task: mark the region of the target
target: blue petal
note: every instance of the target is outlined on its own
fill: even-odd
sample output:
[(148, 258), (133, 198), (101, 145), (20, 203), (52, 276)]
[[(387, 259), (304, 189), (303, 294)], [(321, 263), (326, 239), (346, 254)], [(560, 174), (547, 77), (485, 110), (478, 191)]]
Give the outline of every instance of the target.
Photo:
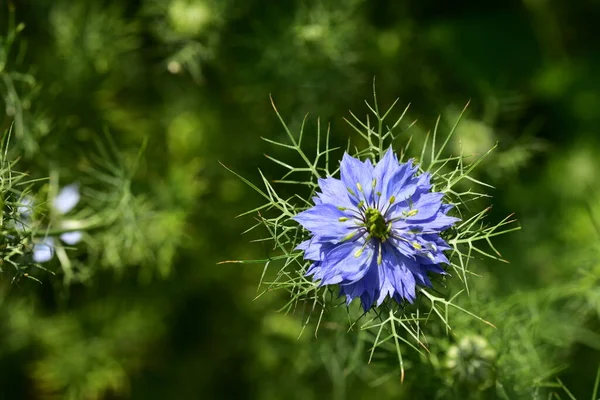
[[(394, 250), (395, 249), (388, 248), (383, 257), (383, 264), (385, 268), (386, 279), (389, 279), (397, 294), (398, 295), (412, 303), (416, 297), (416, 286), (415, 277), (412, 270), (418, 272), (418, 266), (415, 268), (416, 263), (407, 257)], [(410, 266), (414, 268), (409, 268)]]
[(17, 211), (19, 215), (25, 218), (29, 218), (31, 215), (34, 202), (33, 198), (30, 196), (25, 196), (21, 199), (21, 203), (17, 206)]
[(331, 282), (340, 283), (340, 282), (349, 283), (360, 280), (367, 273), (373, 258), (373, 250), (371, 245), (362, 246), (361, 241), (352, 241), (343, 243), (334, 247), (326, 253), (323, 259), (322, 264), (323, 273), (321, 278), (325, 284), (330, 284)]
[(362, 307), (365, 312), (371, 308), (375, 300), (379, 296), (380, 288), (380, 268), (377, 264), (376, 257), (373, 257), (370, 262), (369, 268), (363, 278), (355, 282), (340, 285), (340, 295), (346, 295), (346, 304), (349, 305), (353, 299), (360, 297)]
[(419, 226), (420, 226), (426, 231), (442, 231), (447, 229), (454, 225), (457, 222), (461, 219), (441, 214), (443, 213), (438, 213), (437, 215), (427, 220), (422, 221), (418, 221)]
[(81, 231), (74, 231), (70, 232), (66, 232), (60, 235), (60, 239), (65, 243), (69, 245), (74, 245), (78, 243), (82, 240), (83, 236), (83, 232)]
[(392, 195), (399, 201), (403, 201), (411, 196), (417, 189), (419, 182), (414, 176), (418, 170), (418, 166), (413, 166), (411, 162), (401, 164), (389, 178), (386, 183), (385, 189), (382, 193), (388, 200)]
[(418, 200), (413, 204), (413, 209), (417, 210), (417, 213), (413, 216), (407, 218), (408, 222), (415, 221), (426, 220), (436, 215), (440, 209), (441, 205), (441, 201), (444, 196), (444, 193), (427, 193), (420, 196)]
[[(346, 190), (350, 189), (357, 196), (351, 196), (359, 202), (364, 200), (370, 203), (372, 199), (371, 195), (372, 193), (373, 173), (374, 167), (368, 159), (365, 163), (344, 153), (344, 155), (340, 165), (340, 172), (341, 178)], [(358, 184), (362, 187), (363, 193), (360, 192), (356, 184)]]
[(378, 307), (388, 296), (394, 298), (398, 301), (406, 300), (412, 303), (416, 298), (416, 284), (432, 286), (427, 274), (427, 269), (420, 266), (418, 262), (404, 256), (396, 251), (391, 244), (387, 244), (383, 250), (381, 265), (377, 265), (375, 256), (371, 261), (371, 265), (364, 277), (353, 283), (340, 285), (340, 293), (346, 296), (347, 305), (356, 297), (360, 297), (363, 308), (366, 313), (375, 303)]
[(455, 206), (451, 204), (443, 204), (441, 208), (440, 207), (440, 211), (444, 213), (445, 215), (449, 211)]
[(433, 272), (442, 275), (450, 275), (438, 264), (433, 264), (427, 265), (429, 264), (423, 264), (423, 268), (430, 272)]
[(381, 191), (384, 189), (383, 187), (397, 171), (400, 166), (397, 157), (390, 146), (378, 163), (374, 167), (373, 175), (377, 180), (377, 190)]
[(21, 221), (17, 220), (18, 221), (14, 221), (13, 224), (12, 224), (17, 231), (23, 232), (27, 231), (28, 228), (26, 224)]
[(319, 261), (323, 259), (324, 253), (332, 248), (335, 245), (329, 241), (321, 241), (319, 237), (314, 237), (301, 243), (295, 249), (305, 251), (303, 256), (305, 260)]
[(347, 215), (336, 207), (330, 204), (320, 204), (300, 213), (292, 218), (302, 225), (306, 229), (314, 235), (324, 238), (329, 238), (335, 241), (339, 241), (356, 229), (355, 223), (351, 220), (340, 222), (340, 218), (347, 218)]
[(63, 188), (53, 200), (53, 207), (61, 214), (65, 214), (72, 210), (79, 202), (80, 198), (79, 188), (77, 184), (71, 184)]
[(443, 252), (429, 252), (419, 256), (418, 261), (421, 264), (431, 265), (432, 264), (449, 264), (449, 261)]
[(306, 276), (310, 276), (315, 274), (319, 272), (321, 269), (321, 263), (318, 261), (317, 261), (310, 266), (306, 272)]
[(432, 242), (436, 245), (438, 250), (442, 251), (445, 250), (449, 250), (453, 248), (447, 244), (445, 240), (444, 240), (437, 234), (426, 234), (422, 236), (426, 241)]
[[(415, 248), (409, 244), (406, 240), (401, 240), (397, 238), (394, 237), (389, 239), (389, 243), (399, 251), (403, 254), (407, 256), (412, 257), (416, 256), (417, 252)], [(403, 237), (407, 235), (399, 235)]]
[(44, 241), (40, 243), (36, 243), (33, 248), (33, 258), (34, 262), (41, 263), (47, 262), (52, 259), (54, 252), (54, 242), (52, 237), (47, 237)]
[[(416, 221), (428, 220), (436, 215), (440, 209), (444, 195), (443, 193), (426, 193), (422, 195), (411, 205), (407, 202), (398, 203), (398, 205), (391, 208), (387, 215), (392, 218), (403, 218), (407, 224), (416, 224)], [(407, 217), (406, 214), (414, 211), (415, 214)]]
[(354, 208), (358, 202), (350, 199), (349, 193), (346, 187), (342, 181), (331, 177), (328, 177), (324, 179), (320, 177), (318, 181), (320, 189), (322, 193), (318, 193), (317, 196), (321, 202), (331, 204), (337, 207)]

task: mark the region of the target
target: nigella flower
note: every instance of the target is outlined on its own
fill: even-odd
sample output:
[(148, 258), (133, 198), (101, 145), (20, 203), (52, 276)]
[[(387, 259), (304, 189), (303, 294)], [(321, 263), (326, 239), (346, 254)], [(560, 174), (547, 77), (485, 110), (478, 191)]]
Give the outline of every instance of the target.
[(322, 285), (340, 284), (340, 295), (345, 295), (348, 304), (358, 296), (366, 312), (375, 304), (380, 305), (388, 295), (399, 303), (405, 300), (413, 302), (416, 296), (416, 285), (431, 286), (427, 272), (446, 274), (440, 264), (449, 262), (443, 252), (451, 247), (439, 236), (442, 231), (452, 226), (459, 219), (446, 215), (452, 206), (442, 203), (443, 193), (431, 192), (430, 173), (417, 174), (418, 166), (413, 166), (412, 162), (400, 163), (391, 148), (375, 166), (368, 160), (363, 162), (344, 153), (340, 168), (341, 180), (330, 177), (319, 180), (320, 192), (313, 199), (315, 206), (297, 215), (293, 218), (312, 234), (311, 238), (301, 243), (297, 248), (304, 251), (304, 258), (314, 262), (306, 273)]
[(16, 229), (21, 232), (25, 232), (31, 216), (34, 203), (32, 196), (26, 196), (21, 199), (21, 203), (17, 206), (17, 212), (15, 220), (11, 222), (10, 226), (12, 226)]
[[(79, 188), (77, 184), (71, 184), (61, 189), (57, 196), (53, 199), (52, 204), (53, 209), (60, 215), (65, 215), (77, 205), (80, 199)], [(46, 237), (43, 241), (34, 245), (33, 252), (33, 259), (35, 262), (42, 263), (51, 260), (54, 254), (54, 248), (55, 246), (53, 237)], [(81, 241), (83, 234), (81, 231), (73, 231), (69, 232), (66, 232), (60, 235), (60, 239), (65, 243), (69, 245), (74, 245)]]

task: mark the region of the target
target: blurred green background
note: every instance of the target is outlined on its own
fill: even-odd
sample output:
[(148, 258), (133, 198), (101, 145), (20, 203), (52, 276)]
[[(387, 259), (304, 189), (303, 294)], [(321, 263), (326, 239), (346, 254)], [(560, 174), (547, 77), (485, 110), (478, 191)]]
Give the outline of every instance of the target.
[[(112, 229), (90, 234), (85, 245), (73, 254), (77, 274), (68, 281), (56, 259), (46, 266), (56, 274), (34, 272), (42, 284), (22, 279), (15, 285), (7, 274), (0, 283), (0, 399), (176, 399), (483, 398), (535, 398), (542, 382), (562, 382), (578, 398), (590, 398), (600, 360), (600, 182), (595, 177), (600, 168), (600, 3), (596, 0), (427, 1), (357, 0), (329, 1), (185, 0), (0, 0), (0, 24), (3, 50), (0, 68), (1, 131), (13, 124), (12, 155), (33, 178), (58, 173), (61, 184), (89, 182), (89, 156), (98, 153), (96, 143), (112, 136), (124, 165), (131, 165), (146, 138), (148, 142), (131, 184), (133, 218)], [(260, 140), (260, 136), (278, 140), (285, 134), (270, 105), (269, 94), (292, 129), (309, 113), (306, 135), (314, 134), (317, 116), (331, 124), (332, 142), (344, 146), (351, 131), (343, 119), (351, 111), (364, 116), (375, 76), (381, 106), (412, 104), (407, 119), (419, 121), (411, 131), (416, 138), (432, 129), (439, 114), (446, 132), (469, 99), (471, 103), (452, 143), (453, 151), (479, 155), (498, 142), (498, 148), (480, 169), (477, 176), (494, 185), (492, 221), (514, 212), (523, 229), (495, 242), (509, 264), (487, 260), (476, 265), (470, 301), (475, 310), (498, 326), (497, 330), (484, 329), (468, 319), (457, 319), (454, 336), (438, 335), (437, 362), (409, 355), (404, 385), (392, 359), (367, 366), (368, 350), (361, 347), (361, 335), (330, 326), (316, 339), (309, 327), (299, 339), (301, 315), (275, 313), (287, 301), (285, 293), (269, 293), (255, 300), (261, 265), (218, 264), (220, 260), (262, 258), (269, 249), (241, 235), (253, 219), (233, 217), (260, 204), (258, 195), (219, 165), (219, 161), (257, 182), (259, 166), (271, 180), (282, 173), (262, 155), (266, 153), (286, 159), (286, 153)], [(493, 378), (465, 377), (443, 359), (451, 356), (461, 337), (475, 335), (494, 350)], [(567, 397), (562, 388), (549, 389)]]

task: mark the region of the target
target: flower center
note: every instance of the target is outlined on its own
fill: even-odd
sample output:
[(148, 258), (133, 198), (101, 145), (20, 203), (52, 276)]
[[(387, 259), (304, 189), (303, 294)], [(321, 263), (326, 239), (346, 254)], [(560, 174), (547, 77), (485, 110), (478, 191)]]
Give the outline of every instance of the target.
[(371, 208), (367, 208), (365, 212), (365, 217), (366, 227), (368, 232), (370, 236), (380, 239), (381, 241), (385, 241), (389, 234), (390, 228), (387, 224), (383, 216), (378, 209)]

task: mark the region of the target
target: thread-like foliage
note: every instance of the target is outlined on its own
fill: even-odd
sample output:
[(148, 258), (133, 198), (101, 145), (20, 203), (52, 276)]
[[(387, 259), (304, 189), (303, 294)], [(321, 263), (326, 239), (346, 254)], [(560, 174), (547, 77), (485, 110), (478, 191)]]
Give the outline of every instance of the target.
[[(425, 325), (433, 319), (440, 321), (448, 332), (451, 328), (451, 309), (460, 311), (483, 323), (494, 325), (455, 303), (456, 297), (469, 290), (468, 282), (470, 261), (478, 255), (501, 261), (501, 256), (492, 243), (493, 237), (520, 229), (509, 216), (496, 224), (488, 224), (485, 219), (490, 208), (477, 209), (477, 200), (488, 197), (484, 190), (491, 186), (475, 178), (473, 172), (494, 148), (477, 157), (463, 154), (449, 155), (446, 148), (459, 123), (460, 118), (446, 135), (439, 133), (439, 118), (432, 133), (428, 135), (419, 153), (420, 173), (429, 172), (432, 176), (433, 191), (442, 192), (446, 195), (447, 201), (455, 206), (455, 213), (462, 221), (444, 235), (450, 246), (451, 276), (456, 276), (464, 287), (452, 295), (445, 287), (446, 279), (439, 278), (433, 289), (419, 288), (418, 301), (413, 305), (397, 304), (391, 300), (365, 314), (351, 306), (347, 311), (351, 329), (357, 328), (369, 332), (372, 341), (369, 360), (373, 359), (376, 348), (382, 348), (396, 353), (402, 378), (404, 374), (403, 348), (408, 347), (425, 354), (428, 350)], [(314, 139), (317, 144), (313, 154), (307, 154), (305, 142), (307, 138), (305, 117), (298, 134), (293, 134), (273, 102), (273, 107), (286, 133), (287, 143), (264, 138), (269, 144), (287, 149), (298, 155), (303, 165), (294, 166), (271, 156), (266, 157), (288, 171), (278, 180), (272, 181), (260, 171), (262, 186), (257, 185), (231, 170), (239, 178), (264, 198), (265, 203), (242, 214), (255, 216), (255, 222), (245, 233), (262, 227), (268, 234), (255, 241), (273, 244), (269, 258), (254, 260), (224, 261), (236, 263), (264, 265), (259, 290), (259, 296), (268, 291), (283, 290), (289, 292), (289, 299), (280, 310), (286, 312), (303, 311), (304, 327), (316, 318), (315, 327), (317, 332), (326, 312), (342, 303), (336, 299), (336, 291), (330, 287), (321, 286), (304, 275), (312, 262), (304, 260), (300, 251), (294, 250), (299, 243), (307, 238), (306, 232), (292, 220), (294, 216), (312, 206), (309, 199), (315, 195), (318, 179), (338, 175), (339, 148), (330, 147), (330, 128), (324, 129), (318, 120)], [(388, 148), (401, 148), (399, 159), (403, 160), (411, 151), (411, 138), (407, 131), (413, 125), (404, 122), (408, 107), (396, 116), (396, 102), (384, 110), (379, 108), (374, 84), (373, 89), (373, 103), (365, 102), (369, 112), (364, 120), (352, 113), (347, 121), (359, 138), (356, 144), (349, 142), (346, 150), (355, 157), (369, 159), (374, 163), (380, 160)], [(291, 184), (305, 186), (308, 190), (285, 197), (279, 194), (274, 184)]]

